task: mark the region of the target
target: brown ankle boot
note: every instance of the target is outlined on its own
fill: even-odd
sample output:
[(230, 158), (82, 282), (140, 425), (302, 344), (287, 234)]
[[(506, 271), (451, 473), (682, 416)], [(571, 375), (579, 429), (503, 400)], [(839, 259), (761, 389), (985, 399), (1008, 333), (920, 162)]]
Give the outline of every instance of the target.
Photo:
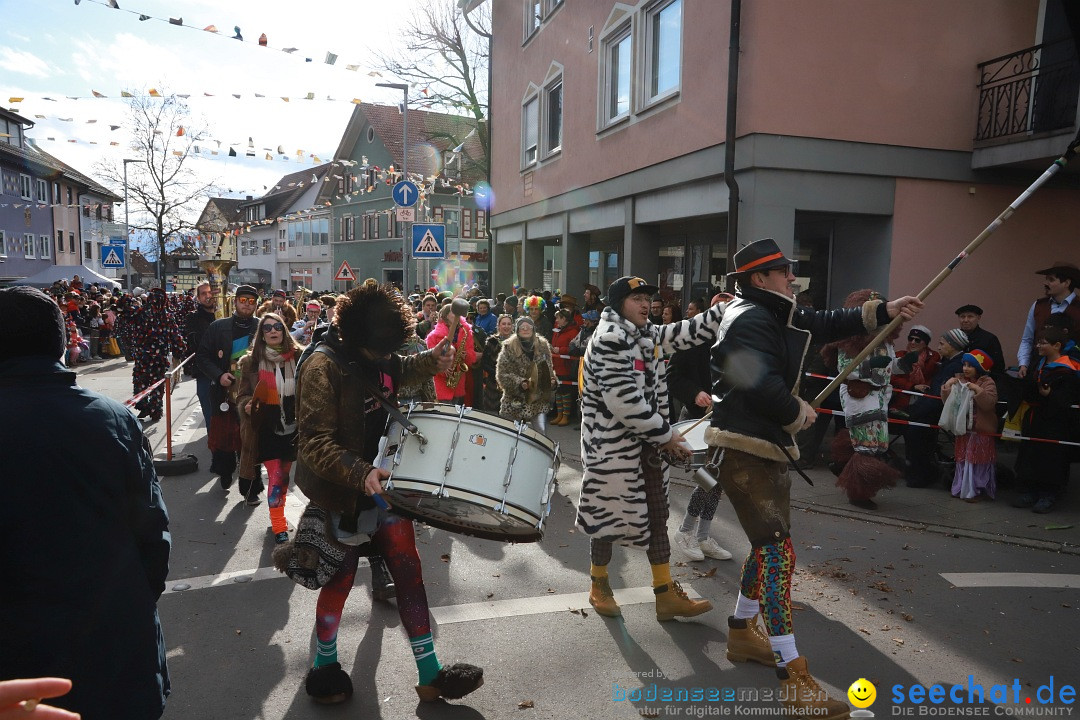
[(754, 662), (771, 667), (775, 667), (775, 658), (767, 635), (758, 623), (758, 614), (752, 618), (744, 619), (728, 618), (728, 624), (727, 659), (732, 662)]
[(564, 426), (569, 424), (569, 419), (566, 413), (560, 413), (557, 418), (552, 421), (551, 424), (557, 426)]
[(808, 672), (806, 660), (803, 656), (799, 656), (784, 667), (778, 667), (776, 671), (782, 685), (780, 697), (791, 716), (809, 718), (816, 720), (844, 720), (850, 716), (850, 707), (844, 702), (830, 698), (826, 692)]
[(615, 600), (609, 582), (608, 577), (603, 577), (591, 577), (591, 587), (589, 595), (589, 601), (599, 615), (607, 617), (621, 617), (621, 609)]
[(711, 610), (713, 605), (707, 600), (691, 600), (678, 582), (673, 581), (670, 585), (665, 584), (653, 589), (656, 597), (656, 615), (658, 621), (670, 621), (677, 616), (690, 617), (702, 614)]

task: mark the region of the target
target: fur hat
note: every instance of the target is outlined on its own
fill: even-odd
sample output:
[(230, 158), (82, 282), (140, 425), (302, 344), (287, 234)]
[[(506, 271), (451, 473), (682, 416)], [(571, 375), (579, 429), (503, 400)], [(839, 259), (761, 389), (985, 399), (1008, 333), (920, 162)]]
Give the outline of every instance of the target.
[(966, 350), (969, 343), (969, 339), (967, 335), (962, 329), (955, 328), (945, 332), (940, 338), (944, 340), (955, 349), (962, 352)]
[(0, 343), (0, 362), (16, 357), (42, 355), (58, 360), (64, 353), (67, 343), (66, 326), (58, 304), (44, 293), (34, 287), (16, 286), (0, 290), (0, 316), (5, 319), (5, 342)]

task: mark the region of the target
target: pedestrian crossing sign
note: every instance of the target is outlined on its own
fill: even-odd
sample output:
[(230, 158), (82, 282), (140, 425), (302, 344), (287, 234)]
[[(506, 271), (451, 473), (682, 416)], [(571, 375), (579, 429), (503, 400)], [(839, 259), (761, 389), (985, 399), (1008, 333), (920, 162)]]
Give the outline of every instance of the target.
[(101, 247), (104, 253), (101, 262), (102, 268), (126, 268), (125, 257), (125, 248), (122, 246), (106, 245)]
[(445, 224), (414, 224), (412, 226), (412, 253), (414, 258), (446, 259)]

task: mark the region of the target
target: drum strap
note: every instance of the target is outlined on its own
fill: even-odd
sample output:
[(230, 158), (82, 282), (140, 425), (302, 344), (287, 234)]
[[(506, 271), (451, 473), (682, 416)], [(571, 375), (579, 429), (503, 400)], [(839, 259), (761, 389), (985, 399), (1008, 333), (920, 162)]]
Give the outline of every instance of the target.
[(345, 372), (353, 376), (370, 395), (380, 403), (390, 416), (408, 430), (408, 432), (422, 439), (419, 429), (406, 416), (401, 413), (396, 404), (389, 402), (382, 394), (375, 389), (371, 382), (364, 378), (352, 364), (346, 362), (330, 347), (324, 341), (313, 351), (325, 354), (332, 360)]

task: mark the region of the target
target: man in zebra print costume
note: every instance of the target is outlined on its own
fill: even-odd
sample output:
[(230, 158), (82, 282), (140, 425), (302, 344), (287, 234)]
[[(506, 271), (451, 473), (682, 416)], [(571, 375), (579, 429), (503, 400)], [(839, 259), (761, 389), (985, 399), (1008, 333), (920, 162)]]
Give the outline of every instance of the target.
[(692, 600), (671, 577), (668, 533), (667, 464), (661, 453), (685, 456), (689, 453), (680, 435), (668, 423), (669, 401), (665, 367), (660, 355), (714, 341), (724, 310), (721, 304), (689, 320), (658, 326), (649, 321), (650, 300), (657, 288), (638, 277), (621, 277), (608, 289), (608, 303), (586, 348), (583, 367), (581, 448), (584, 473), (576, 523), (591, 538), (591, 581), (590, 602), (599, 614), (610, 617), (622, 615), (607, 578), (613, 543), (645, 548), (652, 569), (657, 619), (663, 621), (702, 614), (713, 608), (707, 600)]

